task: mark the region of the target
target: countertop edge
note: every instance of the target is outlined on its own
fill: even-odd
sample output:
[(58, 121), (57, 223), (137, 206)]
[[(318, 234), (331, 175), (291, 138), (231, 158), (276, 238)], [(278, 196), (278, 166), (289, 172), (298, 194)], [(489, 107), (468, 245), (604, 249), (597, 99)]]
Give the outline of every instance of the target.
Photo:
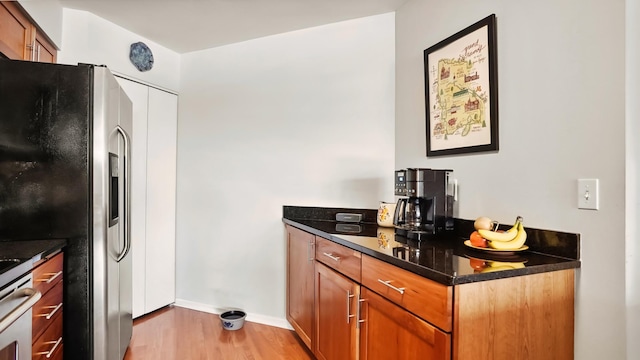
[(36, 267), (45, 262), (51, 255), (56, 254), (64, 249), (68, 244), (67, 239), (52, 239), (48, 240), (26, 240), (0, 241), (0, 246), (10, 244), (11, 248), (9, 251), (5, 251), (2, 255), (7, 258), (17, 259), (21, 261), (13, 267), (7, 269), (0, 274), (0, 289), (2, 289), (16, 279), (32, 271)]

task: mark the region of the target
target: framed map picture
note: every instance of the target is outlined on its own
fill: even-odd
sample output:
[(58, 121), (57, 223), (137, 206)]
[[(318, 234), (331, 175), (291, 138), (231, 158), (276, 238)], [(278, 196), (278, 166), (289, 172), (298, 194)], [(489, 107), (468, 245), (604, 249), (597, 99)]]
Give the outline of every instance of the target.
[(426, 133), (427, 156), (437, 156), (498, 150), (498, 118), (496, 34), (495, 30), (496, 18), (493, 14), (425, 50), (424, 51), (426, 117)]

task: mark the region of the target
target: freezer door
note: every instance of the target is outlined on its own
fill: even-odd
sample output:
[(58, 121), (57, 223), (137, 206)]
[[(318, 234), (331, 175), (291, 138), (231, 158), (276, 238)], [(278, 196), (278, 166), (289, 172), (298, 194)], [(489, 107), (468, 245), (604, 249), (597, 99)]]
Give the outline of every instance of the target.
[(132, 335), (132, 258), (130, 250), (130, 183), (132, 108), (131, 103), (111, 73), (105, 67), (96, 67), (94, 73), (93, 167), (94, 202), (93, 221), (94, 239), (93, 243), (94, 317), (94, 359), (121, 360), (124, 356)]
[(132, 103), (126, 95), (124, 91), (120, 88), (120, 109), (119, 124), (117, 128), (121, 148), (121, 152), (124, 156), (122, 166), (125, 171), (122, 177), (122, 189), (124, 197), (120, 207), (124, 209), (121, 223), (122, 231), (120, 238), (124, 240), (124, 248), (117, 259), (119, 266), (119, 322), (120, 328), (119, 359), (123, 358), (128, 347), (132, 336), (133, 318), (132, 319), (133, 307), (133, 302), (132, 298), (133, 294), (133, 264), (131, 248), (132, 241), (131, 230), (131, 179), (132, 149), (131, 145), (132, 123)]

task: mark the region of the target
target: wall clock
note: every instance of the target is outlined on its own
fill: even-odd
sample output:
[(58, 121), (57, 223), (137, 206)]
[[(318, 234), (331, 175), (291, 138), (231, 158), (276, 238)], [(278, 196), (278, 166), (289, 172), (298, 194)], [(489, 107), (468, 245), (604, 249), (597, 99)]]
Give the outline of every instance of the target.
[(138, 42), (131, 44), (129, 57), (131, 62), (138, 70), (142, 72), (150, 70), (153, 66), (154, 61), (152, 52), (148, 46), (142, 42)]

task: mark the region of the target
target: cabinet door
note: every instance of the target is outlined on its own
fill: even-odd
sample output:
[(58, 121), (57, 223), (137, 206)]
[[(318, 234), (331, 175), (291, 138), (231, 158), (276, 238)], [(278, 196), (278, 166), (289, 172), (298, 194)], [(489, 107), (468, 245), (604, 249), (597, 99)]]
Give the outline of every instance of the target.
[(33, 26), (27, 17), (21, 11), (15, 3), (11, 2), (0, 2), (0, 52), (11, 59), (24, 60), (31, 60), (31, 52), (27, 45), (32, 44), (32, 36)]
[(56, 63), (57, 57), (57, 51), (55, 47), (45, 38), (41, 32), (35, 30), (34, 50), (35, 52), (34, 57), (34, 61), (50, 63)]
[(146, 247), (145, 271), (146, 281), (145, 297), (146, 301), (145, 311), (148, 313), (162, 307), (175, 302), (175, 262), (176, 198), (177, 132), (177, 110), (178, 100), (176, 95), (150, 87), (149, 93), (147, 133), (147, 168)]
[(287, 319), (298, 335), (309, 349), (313, 349), (311, 340), (314, 322), (314, 254), (315, 236), (288, 225), (286, 226), (287, 236), (287, 294), (286, 313)]
[(359, 285), (346, 277), (316, 261), (315, 270), (315, 312), (316, 324), (314, 353), (318, 359), (326, 360), (339, 359), (357, 359), (356, 311), (358, 303)]
[(145, 274), (146, 242), (146, 201), (147, 195), (146, 191), (147, 173), (147, 128), (148, 106), (148, 86), (121, 78), (116, 78), (133, 104), (132, 129), (132, 162), (131, 167), (132, 171), (131, 180), (131, 230), (132, 244), (131, 249), (132, 255), (133, 271), (133, 317), (135, 318), (145, 314), (145, 291), (146, 285)]
[(361, 318), (362, 322), (360, 328), (360, 359), (365, 360), (411, 359), (438, 360), (450, 359), (451, 349), (451, 339), (449, 335), (441, 331), (407, 311), (366, 288), (361, 287)]

